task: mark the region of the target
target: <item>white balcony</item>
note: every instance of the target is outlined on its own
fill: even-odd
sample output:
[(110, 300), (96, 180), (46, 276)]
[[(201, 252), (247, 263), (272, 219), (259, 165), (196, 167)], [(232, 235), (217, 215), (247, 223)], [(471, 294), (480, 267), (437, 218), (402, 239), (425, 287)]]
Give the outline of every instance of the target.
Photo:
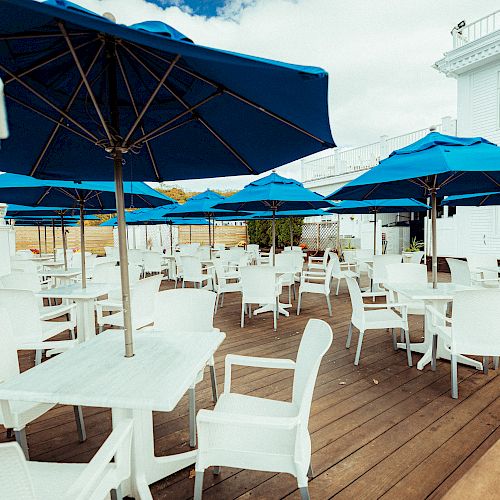
[(452, 30), (453, 42), (453, 49), (459, 48), (467, 44), (475, 41), (500, 29), (500, 10), (477, 20), (469, 24), (461, 26), (462, 22)]

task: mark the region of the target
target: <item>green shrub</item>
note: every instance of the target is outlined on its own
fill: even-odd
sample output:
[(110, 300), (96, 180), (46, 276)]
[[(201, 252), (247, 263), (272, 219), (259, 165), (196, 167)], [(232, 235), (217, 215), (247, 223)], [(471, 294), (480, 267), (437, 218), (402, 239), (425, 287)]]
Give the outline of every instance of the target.
[[(257, 244), (263, 247), (269, 247), (273, 244), (271, 243), (272, 235), (272, 220), (253, 220), (248, 222), (248, 229), (249, 243)], [(278, 247), (290, 246), (290, 218), (285, 219), (276, 219), (276, 238)], [(303, 218), (297, 217), (291, 218), (293, 237), (293, 245), (299, 245), (302, 232)]]

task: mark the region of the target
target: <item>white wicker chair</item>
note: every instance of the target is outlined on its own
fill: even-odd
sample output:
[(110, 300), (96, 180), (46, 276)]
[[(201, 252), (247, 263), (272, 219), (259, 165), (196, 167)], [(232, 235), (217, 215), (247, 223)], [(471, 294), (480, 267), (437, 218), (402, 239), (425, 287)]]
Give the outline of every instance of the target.
[(326, 271), (326, 269), (330, 255), (331, 248), (327, 246), (322, 257), (310, 256), (308, 260), (307, 269), (310, 270), (317, 270)]
[(469, 265), (466, 261), (450, 258), (446, 259), (450, 270), (451, 276), (451, 282), (458, 285), (469, 286), (471, 285), (471, 275)]
[[(201, 500), (204, 470), (213, 465), (217, 474), (219, 466), (224, 466), (276, 472), (284, 472), (292, 474), (297, 480), (302, 499), (309, 499), (308, 478), (311, 474), (311, 443), (308, 427), (308, 423), (312, 398), (317, 375), (322, 358), (331, 345), (333, 336), (330, 326), (324, 321), (311, 319), (306, 326), (295, 362), (289, 359), (260, 358), (234, 355), (226, 355), (224, 392), (220, 397), (213, 411), (200, 410), (197, 417), (198, 435), (199, 439), (194, 498)], [(278, 401), (239, 394), (231, 392), (231, 369), (233, 365), (294, 370), (292, 402)]]
[(39, 500), (43, 499), (64, 500), (100, 500), (109, 497), (109, 493), (113, 490), (119, 490), (120, 484), (130, 476), (130, 454), (132, 431), (132, 423), (129, 419), (121, 422), (116, 427), (89, 463), (51, 463), (31, 461), (27, 461), (17, 443), (8, 443), (0, 444), (0, 499), (5, 500)]
[(330, 288), (334, 263), (333, 257), (327, 265), (326, 272), (316, 271), (302, 271), (297, 308), (297, 315), (301, 314), (300, 313), (303, 293), (307, 293), (320, 294), (324, 295), (328, 306), (329, 315), (332, 316), (332, 311), (330, 297)]

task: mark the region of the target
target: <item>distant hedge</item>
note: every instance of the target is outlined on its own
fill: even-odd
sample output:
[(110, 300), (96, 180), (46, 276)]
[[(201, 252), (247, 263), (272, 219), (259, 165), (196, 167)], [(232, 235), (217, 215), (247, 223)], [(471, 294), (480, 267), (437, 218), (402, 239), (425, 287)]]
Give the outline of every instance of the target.
[[(248, 229), (249, 243), (258, 244), (263, 247), (269, 247), (273, 244), (271, 243), (272, 233), (272, 220), (253, 220), (248, 222)], [(286, 219), (276, 219), (276, 238), (278, 247), (290, 246), (290, 218)], [(295, 217), (292, 218), (293, 244), (298, 246), (302, 234), (303, 218)]]

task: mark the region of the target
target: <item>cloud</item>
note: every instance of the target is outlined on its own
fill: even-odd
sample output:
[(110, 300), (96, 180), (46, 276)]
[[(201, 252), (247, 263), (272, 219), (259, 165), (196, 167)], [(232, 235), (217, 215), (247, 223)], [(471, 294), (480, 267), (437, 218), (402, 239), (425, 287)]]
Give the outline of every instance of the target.
[[(434, 124), (447, 115), (456, 116), (456, 81), (446, 78), (430, 66), (451, 48), (451, 28), (463, 19), (473, 21), (498, 9), (498, 1), (482, 0), (474, 2), (467, 0), (349, 0), (229, 0), (218, 11), (218, 16), (210, 18), (194, 15), (181, 0), (176, 5), (163, 7), (141, 0), (73, 0), (99, 13), (107, 11), (114, 13), (118, 21), (127, 24), (146, 19), (158, 19), (174, 26), (197, 43), (300, 64), (321, 66), (330, 73), (329, 101), (330, 117), (334, 138), (340, 146), (357, 146), (378, 140), (381, 135), (398, 135)], [(180, 182), (177, 184), (197, 188), (209, 186), (221, 188), (239, 186), (249, 182), (248, 178), (226, 178), (221, 180)], [(296, 163), (283, 169), (284, 174), (300, 175), (300, 169)]]

